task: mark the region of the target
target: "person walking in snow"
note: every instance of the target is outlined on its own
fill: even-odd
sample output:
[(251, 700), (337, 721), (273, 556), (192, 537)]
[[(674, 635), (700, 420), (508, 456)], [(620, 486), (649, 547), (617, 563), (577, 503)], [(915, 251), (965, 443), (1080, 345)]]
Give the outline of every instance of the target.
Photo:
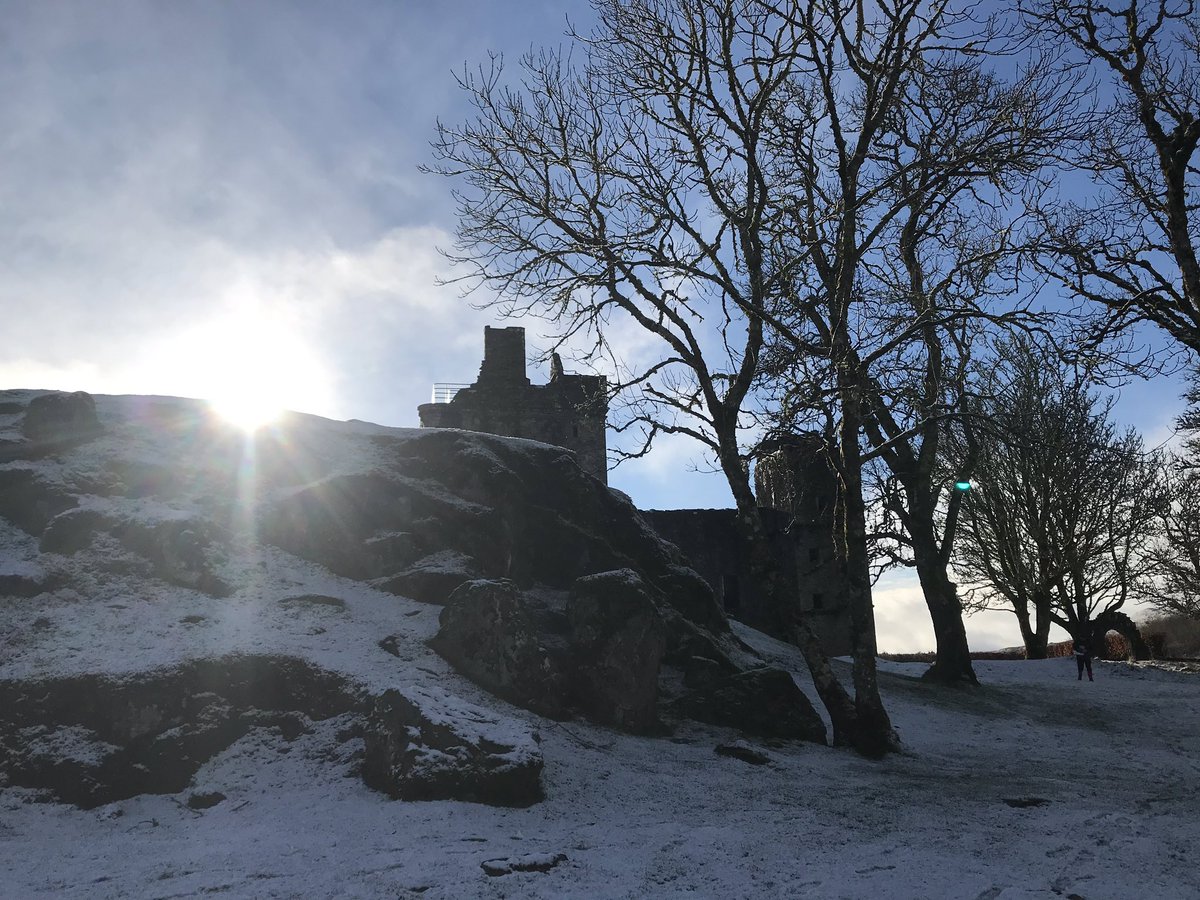
[(1077, 664), (1078, 680), (1082, 680), (1083, 674), (1086, 669), (1089, 681), (1093, 681), (1092, 662), (1092, 656), (1091, 651), (1086, 642), (1080, 639), (1074, 639), (1073, 650)]

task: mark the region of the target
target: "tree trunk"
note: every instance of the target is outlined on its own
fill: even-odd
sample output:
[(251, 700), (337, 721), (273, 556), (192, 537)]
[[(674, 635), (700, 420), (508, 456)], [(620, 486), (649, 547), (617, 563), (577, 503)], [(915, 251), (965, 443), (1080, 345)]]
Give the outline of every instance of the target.
[(839, 441), (841, 490), (839, 499), (840, 529), (834, 540), (845, 565), (847, 596), (852, 626), (853, 677), (858, 725), (855, 748), (864, 755), (875, 759), (900, 749), (900, 744), (878, 691), (876, 659), (878, 650), (871, 592), (870, 561), (867, 550), (865, 507), (862, 492), (862, 464), (858, 442), (859, 420), (857, 406), (857, 393), (852, 391), (854, 403), (843, 398), (843, 419)]
[(1014, 604), (1014, 609), (1025, 649), (1025, 659), (1030, 660), (1041, 660), (1047, 658), (1048, 635), (1039, 634), (1031, 624), (1028, 606), (1024, 604)]
[(935, 632), (936, 648), (935, 662), (922, 676), (924, 680), (945, 684), (979, 684), (973, 669), (963, 621), (963, 614), (955, 585), (949, 578), (931, 537), (913, 535), (914, 558), (919, 579)]
[(1036, 623), (1035, 636), (1041, 648), (1042, 656), (1036, 658), (1046, 658), (1050, 628), (1052, 623), (1051, 610), (1051, 598), (1048, 594), (1035, 596), (1035, 619)]

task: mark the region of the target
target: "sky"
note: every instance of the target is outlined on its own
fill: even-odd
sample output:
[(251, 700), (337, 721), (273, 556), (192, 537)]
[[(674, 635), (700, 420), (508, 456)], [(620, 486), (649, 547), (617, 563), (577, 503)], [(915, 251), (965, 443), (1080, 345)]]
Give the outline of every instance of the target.
[[(5, 337), (0, 386), (207, 397), (244, 401), (260, 394), (283, 406), (330, 417), (408, 427), (436, 381), (471, 382), (479, 370), (484, 325), (500, 324), (494, 313), (472, 308), (457, 286), (437, 283), (455, 274), (437, 250), (453, 244), (454, 208), (448, 182), (417, 170), (428, 161), (437, 118), (456, 123), (468, 114), (453, 75), (499, 51), (511, 59), (533, 46), (562, 44), (567, 18), (586, 28), (591, 14), (584, 0), (410, 0), (406, 2), (74, 2), (3, 2), (0, 23), (0, 267), (0, 311)], [(645, 508), (728, 506), (730, 492), (682, 438), (612, 473), (611, 482)], [(910, 578), (896, 578), (880, 589), (881, 643), (903, 649), (929, 648), (933, 635)], [(1127, 387), (1117, 413), (1156, 443), (1169, 437), (1181, 385), (1161, 381)], [(983, 625), (984, 616), (969, 626), (989, 645), (1016, 643), (1013, 622)], [(531, 352), (539, 349), (535, 322), (527, 322)], [(545, 368), (530, 367), (534, 382), (547, 380)]]

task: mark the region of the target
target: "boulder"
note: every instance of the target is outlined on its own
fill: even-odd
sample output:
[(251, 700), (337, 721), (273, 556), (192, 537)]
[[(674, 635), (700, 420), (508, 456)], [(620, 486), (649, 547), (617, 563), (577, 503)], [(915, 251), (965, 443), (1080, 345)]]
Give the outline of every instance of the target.
[(650, 588), (636, 572), (630, 569), (621, 569), (576, 579), (566, 607), (572, 658), (576, 670), (577, 698), (588, 719), (634, 732), (648, 732), (657, 724), (657, 702), (659, 670), (666, 644), (664, 625)]
[(826, 744), (827, 732), (823, 721), (787, 671), (771, 667), (761, 667), (729, 675), (714, 676), (703, 685), (690, 691), (672, 705), (673, 711), (686, 717), (711, 724), (738, 729), (743, 733), (759, 737), (802, 740)]
[(480, 866), (488, 876), (495, 877), (521, 872), (547, 872), (567, 860), (567, 855), (560, 853), (532, 853), (513, 857), (491, 859), (481, 862)]
[(16, 560), (0, 563), (0, 597), (10, 597), (31, 598), (55, 588), (60, 580), (58, 576), (52, 576), (38, 564)]
[(696, 571), (684, 565), (669, 565), (658, 583), (665, 599), (684, 619), (714, 634), (721, 634), (728, 631), (728, 621), (723, 610), (718, 603), (708, 582)]
[[(123, 748), (103, 740), (95, 731), (81, 726), (49, 724), (32, 726), (16, 730), (15, 734), (0, 736), (0, 743), (7, 737), (11, 743), (11, 748), (0, 745), (0, 754), (8, 757), (7, 774), (12, 783), (37, 786), (48, 791), (60, 800), (86, 808), (91, 808), (105, 802), (108, 786), (120, 772)], [(13, 751), (19, 746), (19, 754)]]
[(435, 689), (388, 690), (375, 699), (363, 733), (365, 750), (361, 775), (367, 785), (400, 800), (464, 800), (502, 806), (526, 807), (543, 799), (540, 776), (544, 760), (533, 736), (495, 715)]
[(666, 625), (667, 637), (664, 661), (688, 672), (697, 658), (717, 663), (725, 673), (733, 673), (743, 668), (731, 659), (727, 650), (731, 642), (728, 635), (723, 642), (712, 632), (689, 621), (672, 608), (659, 609)]
[(572, 695), (563, 650), (550, 645), (528, 598), (509, 580), (476, 580), (463, 585), (453, 592), (439, 618), (439, 632), (431, 641), (431, 646), (460, 672), (490, 692), (520, 706), (553, 718), (564, 718)]
[(755, 765), (763, 765), (770, 762), (770, 756), (764, 752), (751, 746), (745, 741), (740, 740), (731, 743), (719, 744), (713, 749), (717, 755), (737, 759)]
[(49, 587), (45, 581), (19, 574), (8, 574), (0, 573), (0, 597), (8, 597), (31, 598), (45, 592)]
[(98, 435), (102, 430), (96, 414), (94, 399), (84, 391), (70, 393), (50, 393), (37, 396), (30, 400), (22, 423), (22, 433), (28, 440), (42, 444), (56, 444), (69, 445), (88, 440)]
[(50, 483), (31, 468), (2, 468), (0, 472), (0, 515), (31, 535), (40, 535), (50, 521), (63, 511), (78, 506), (78, 500), (60, 487)]
[(99, 532), (113, 524), (105, 515), (96, 509), (76, 508), (64, 511), (53, 518), (42, 533), (39, 543), (40, 552), (72, 555), (88, 547)]
[(302, 594), (282, 598), (280, 602), (282, 606), (293, 608), (311, 607), (344, 610), (346, 605), (344, 598), (321, 594)]
[(407, 532), (386, 532), (367, 539), (365, 545), (370, 566), (379, 573), (397, 572), (411, 565), (424, 555), (420, 543), (415, 535)]

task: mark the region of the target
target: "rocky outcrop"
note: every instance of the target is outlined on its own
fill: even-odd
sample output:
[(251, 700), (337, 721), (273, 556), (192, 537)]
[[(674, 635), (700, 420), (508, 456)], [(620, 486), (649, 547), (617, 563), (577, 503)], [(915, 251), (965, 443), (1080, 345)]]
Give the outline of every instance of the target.
[(364, 731), (365, 750), (362, 771), (365, 783), (398, 799), (411, 800), (459, 799), (503, 806), (529, 806), (543, 798), (540, 780), (543, 758), (534, 740), (492, 714), (439, 691), (416, 689), (388, 690), (374, 701)]
[(480, 434), (434, 429), (398, 437), (376, 437), (381, 464), (375, 471), (328, 477), (279, 501), (264, 517), (263, 532), (271, 542), (350, 578), (373, 579), (380, 588), (407, 595), (414, 587), (422, 600), (444, 603), (458, 585), (477, 579), (510, 579), (522, 588), (538, 585), (567, 590), (580, 577), (623, 568), (633, 569), (685, 618), (717, 633), (728, 634), (728, 624), (705, 582), (685, 567), (677, 550), (659, 540), (629, 501), (582, 472), (571, 454), (558, 448)]
[[(267, 512), (262, 533), (282, 548), (387, 591), (445, 606), (433, 647), (460, 671), (496, 695), (535, 712), (557, 718), (578, 714), (595, 722), (639, 733), (657, 729), (664, 664), (688, 673), (715, 671), (731, 678), (747, 668), (707, 583), (683, 563), (676, 549), (657, 538), (627, 499), (581, 472), (572, 455), (557, 448), (485, 435), (437, 429), (399, 437), (377, 436), (378, 464), (372, 472), (331, 476), (289, 495)], [(825, 740), (819, 720), (794, 682), (789, 695), (778, 681), (761, 698), (733, 683), (712, 694), (693, 693), (676, 708), (695, 711), (709, 701), (724, 709), (734, 693), (740, 712), (708, 712), (706, 721), (724, 719), (750, 733), (776, 733)], [(800, 710), (781, 718), (776, 713), (789, 696), (799, 698)]]
[[(201, 766), (254, 728), (272, 729), (285, 744), (312, 730), (316, 722), (340, 722), (337, 738), (343, 743), (364, 742), (361, 775), (367, 784), (402, 800), (452, 799), (522, 807), (541, 799), (542, 756), (534, 738), (525, 727), (433, 689), (390, 690), (375, 698), (346, 679), (300, 659), (275, 656), (234, 656), (204, 660), (124, 677), (85, 676), (24, 682), (0, 681), (0, 782), (44, 790), (58, 800), (89, 808), (144, 793), (178, 793), (186, 790)], [(340, 757), (353, 762), (353, 748)]]
[(88, 808), (143, 793), (174, 793), (184, 790), (201, 765), (255, 727), (275, 727), (287, 741), (308, 729), (312, 722), (361, 709), (362, 698), (344, 679), (295, 658), (238, 656), (205, 660), (124, 677), (84, 676), (24, 682), (0, 681), (0, 769), (11, 784), (48, 790), (56, 799)]
[[(733, 635), (707, 584), (648, 527), (630, 501), (581, 471), (572, 453), (532, 442), (452, 431), (390, 430), (299, 416), (252, 439), (221, 425), (202, 404), (161, 398), (105, 399), (105, 431), (99, 439), (46, 453), (16, 431), (28, 421), (34, 392), (13, 393), (19, 411), (0, 419), (0, 515), (20, 552), (0, 572), (0, 593), (20, 598), (24, 653), (51, 647), (70, 614), (63, 606), (51, 617), (34, 610), (42, 592), (131, 591), (171, 603), (169, 584), (255, 608), (266, 620), (277, 614), (306, 639), (296, 653), (343, 653), (323, 638), (372, 609), (367, 644), (396, 675), (395, 692), (375, 698), (310, 662), (235, 658), (180, 664), (169, 670), (0, 684), (0, 771), (14, 783), (46, 788), (60, 798), (87, 806), (145, 791), (184, 791), (197, 767), (254, 727), (301, 735), (333, 716), (351, 717), (342, 745), (362, 739), (368, 750), (364, 778), (395, 797), (451, 797), (523, 806), (539, 798), (540, 752), (528, 729), (410, 682), (428, 683), (425, 615), (414, 630), (401, 621), (424, 611), (397, 600), (392, 623), (386, 596), (342, 588), (305, 565), (303, 580), (260, 581), (289, 565), (283, 553), (242, 553), (238, 541), (264, 541), (378, 590), (443, 606), (433, 646), (458, 672), (513, 704), (552, 718), (580, 717), (624, 731), (654, 733), (686, 716), (767, 735), (824, 739), (807, 717), (812, 709), (794, 685), (747, 673), (758, 661)], [(165, 610), (156, 639), (171, 642), (164, 659), (211, 652), (211, 623), (227, 621), (225, 606), (191, 594), (177, 616)], [(80, 434), (91, 433), (86, 418), (64, 414)], [(119, 598), (104, 609), (126, 610)]]

